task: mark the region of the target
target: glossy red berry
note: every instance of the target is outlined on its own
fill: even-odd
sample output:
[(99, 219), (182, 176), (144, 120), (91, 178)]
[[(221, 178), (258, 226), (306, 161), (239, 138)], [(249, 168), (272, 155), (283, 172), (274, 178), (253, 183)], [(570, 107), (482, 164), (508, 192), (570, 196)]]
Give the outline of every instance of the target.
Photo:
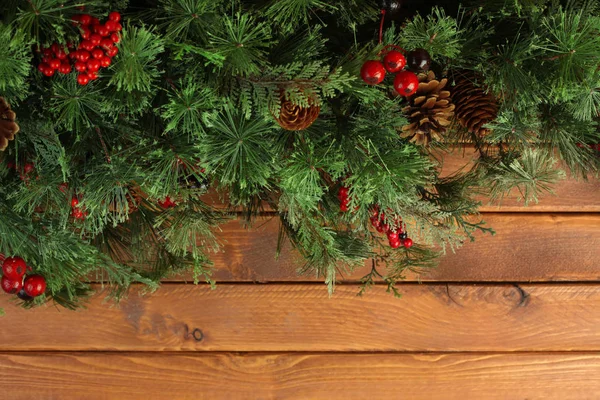
[(79, 16), (79, 20), (82, 25), (89, 25), (92, 21), (92, 17), (88, 14), (83, 14)]
[(106, 68), (110, 66), (112, 61), (110, 57), (106, 56), (105, 56), (100, 59), (101, 68), (102, 67)]
[(92, 51), (95, 47), (95, 46), (92, 42), (90, 37), (90, 40), (84, 40), (82, 43), (83, 50), (84, 49), (88, 51), (88, 52)]
[(348, 197), (349, 192), (349, 188), (345, 187), (340, 187), (339, 191), (338, 192), (338, 199), (343, 200), (343, 199)]
[(100, 68), (100, 62), (99, 60), (95, 58), (92, 58), (88, 60), (87, 65), (87, 70), (91, 72), (97, 72)]
[(59, 59), (55, 58), (49, 60), (48, 64), (53, 70), (57, 70), (60, 66), (61, 65), (61, 61)]
[(78, 84), (84, 86), (88, 84), (90, 80), (87, 74), (80, 74), (77, 76), (77, 80)]
[(381, 83), (384, 79), (386, 74), (386, 70), (381, 62), (376, 60), (367, 60), (363, 65), (360, 73), (362, 78), (364, 82), (370, 85), (375, 85)]
[(9, 277), (3, 276), (1, 280), (1, 284), (2, 288), (3, 291), (9, 294), (15, 294), (19, 292), (23, 286), (22, 279), (14, 280), (7, 278)]
[(100, 43), (100, 47), (107, 49), (111, 48), (114, 46), (114, 42), (111, 39), (107, 38), (103, 38)]
[(70, 60), (78, 60), (78, 55), (79, 57), (78, 50), (74, 50), (70, 52), (68, 56)]
[(103, 37), (110, 35), (110, 32), (106, 25), (95, 25), (94, 27), (94, 31), (98, 34)]
[(94, 48), (91, 53), (93, 58), (98, 59), (100, 59), (104, 57), (105, 56), (103, 51), (99, 48)]
[(28, 174), (34, 171), (35, 167), (34, 163), (30, 162), (28, 162), (24, 164), (23, 171), (26, 174)]
[(80, 220), (84, 220), (85, 218), (85, 214), (81, 209), (77, 208), (76, 208), (72, 210), (71, 215), (76, 219)]
[(38, 66), (38, 70), (43, 74), (45, 74), (45, 71), (49, 69), (51, 69), (50, 66), (45, 63), (40, 63)]
[(78, 197), (73, 197), (71, 201), (71, 207), (74, 208), (78, 206), (79, 202), (80, 201), (76, 198)]
[(418, 78), (416, 74), (410, 71), (400, 71), (396, 76), (394, 80), (394, 88), (399, 95), (404, 96), (409, 96), (413, 94), (417, 91), (419, 83)]
[(117, 31), (117, 28), (118, 26), (116, 21), (109, 20), (105, 23), (105, 27), (111, 32), (113, 32)]
[(81, 30), (81, 34), (80, 32), (81, 37), (85, 40), (89, 40), (91, 37), (92, 32), (91, 31), (88, 27), (83, 27), (79, 30)]
[(117, 31), (121, 31), (122, 29), (122, 25), (118, 22), (117, 21), (116, 29)]
[(115, 43), (119, 43), (121, 38), (119, 34), (115, 32), (111, 34), (110, 39)]
[(93, 34), (91, 34), (89, 39), (91, 43), (95, 46), (101, 45), (100, 44), (103, 38), (99, 34), (95, 33)]
[(84, 50), (79, 50), (78, 53), (78, 60), (85, 63), (86, 62), (90, 59), (91, 55), (88, 51)]
[(112, 58), (113, 57), (117, 55), (119, 51), (118, 47), (114, 46), (114, 47), (107, 49), (106, 53), (107, 55), (108, 56)]
[(26, 277), (23, 287), (26, 294), (32, 297), (36, 297), (44, 293), (46, 289), (46, 281), (44, 277), (40, 275), (33, 275)]
[(90, 81), (95, 80), (98, 78), (97, 72), (93, 72), (90, 71), (89, 70), (87, 74), (90, 80)]
[(401, 245), (401, 244), (400, 240), (390, 240), (389, 243), (390, 247), (394, 248), (395, 249), (400, 247)]
[(171, 208), (176, 206), (176, 203), (172, 201), (172, 199), (168, 196), (163, 200), (158, 202), (159, 205), (164, 208)]
[(110, 13), (109, 12), (108, 18), (110, 21), (119, 22), (121, 19), (121, 14), (118, 12), (114, 11)]
[(59, 48), (55, 54), (57, 59), (61, 60), (65, 60), (68, 57), (67, 54), (63, 48)]
[(2, 271), (4, 276), (9, 279), (14, 280), (20, 280), (26, 272), (27, 266), (24, 260), (20, 257), (10, 257), (5, 259), (2, 265)]
[(387, 233), (388, 240), (391, 242), (394, 241), (399, 241), (399, 235), (397, 232), (390, 230)]
[(348, 204), (343, 203), (341, 204), (340, 205), (340, 211), (342, 212), (346, 212), (350, 209), (349, 208)]
[(71, 66), (70, 64), (65, 62), (66, 63), (62, 63), (58, 70), (62, 74), (69, 74), (71, 71)]
[(403, 240), (403, 244), (405, 248), (409, 248), (413, 246), (413, 242), (412, 239), (408, 238), (407, 238)]
[(391, 50), (385, 55), (383, 60), (383, 64), (386, 70), (391, 73), (395, 73), (401, 70), (405, 67), (406, 63), (406, 59), (403, 54), (395, 50)]
[(53, 54), (56, 54), (60, 47), (59, 47), (58, 43), (54, 43), (50, 46), (50, 50), (51, 50)]
[(75, 64), (75, 67), (76, 71), (81, 72), (85, 72), (87, 69), (87, 65), (86, 63), (81, 61), (77, 61)]

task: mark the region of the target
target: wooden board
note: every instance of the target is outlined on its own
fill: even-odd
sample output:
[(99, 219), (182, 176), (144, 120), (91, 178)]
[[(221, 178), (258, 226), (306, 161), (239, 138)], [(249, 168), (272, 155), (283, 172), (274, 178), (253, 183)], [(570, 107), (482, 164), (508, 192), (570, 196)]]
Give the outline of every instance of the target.
[(458, 400), (471, 399), (596, 399), (600, 397), (600, 355), (596, 354), (306, 354), (132, 354), (76, 353), (20, 354), (0, 354), (0, 384), (4, 398), (15, 400), (46, 399), (74, 400), (175, 399), (328, 399), (428, 399)]
[[(518, 191), (514, 191), (500, 202), (490, 203), (488, 199), (483, 196), (476, 197), (482, 204), (480, 211), (485, 212), (600, 212), (600, 180), (591, 176), (588, 181), (574, 179), (572, 177), (558, 182), (553, 188), (554, 194), (544, 193), (540, 195), (538, 203), (532, 202), (526, 206), (520, 198)], [(438, 156), (443, 163), (442, 176), (447, 176), (471, 165), (476, 154), (473, 147), (468, 147), (464, 149), (458, 149), (453, 152)], [(226, 199), (214, 192), (210, 192), (202, 198), (207, 203), (219, 208), (223, 208)], [(265, 204), (266, 210), (270, 209)]]
[(381, 285), (371, 289), (366, 296), (357, 297), (358, 288), (354, 286), (339, 286), (332, 299), (323, 285), (221, 285), (214, 291), (205, 285), (197, 286), (171, 284), (165, 286), (153, 295), (142, 297), (134, 293), (117, 308), (105, 303), (102, 295), (96, 296), (86, 310), (78, 312), (57, 309), (51, 305), (33, 310), (24, 310), (10, 304), (9, 296), (0, 296), (0, 307), (4, 307), (7, 315), (2, 317), (0, 333), (0, 351), (53, 350), (83, 351), (88, 350), (149, 351), (382, 351), (600, 351), (600, 285), (454, 285), (412, 284), (401, 287), (402, 299), (393, 298)]
[[(493, 213), (484, 215), (485, 221), (498, 232), (495, 236), (476, 234), (476, 241), (467, 243), (454, 254), (450, 253), (441, 259), (439, 267), (419, 276), (409, 275), (407, 280), (444, 281), (570, 281), (574, 280), (593, 281), (600, 280), (600, 270), (597, 265), (600, 258), (600, 214)], [(301, 262), (287, 246), (277, 261), (275, 257), (278, 229), (278, 218), (271, 218), (258, 222), (253, 230), (247, 230), (237, 221), (232, 221), (225, 225), (219, 236), (224, 245), (223, 252), (212, 255), (215, 271), (214, 278), (219, 282), (236, 281), (273, 282), (280, 281), (323, 281), (315, 276), (296, 274)], [(355, 281), (366, 274), (371, 266), (366, 267), (342, 277), (348, 281)], [(171, 281), (191, 280), (190, 276), (170, 278)]]

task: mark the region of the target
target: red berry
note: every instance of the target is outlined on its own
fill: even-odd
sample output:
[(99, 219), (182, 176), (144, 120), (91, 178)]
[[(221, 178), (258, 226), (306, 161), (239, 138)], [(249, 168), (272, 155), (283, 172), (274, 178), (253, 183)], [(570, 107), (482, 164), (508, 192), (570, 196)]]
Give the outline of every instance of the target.
[(410, 71), (400, 71), (396, 76), (394, 80), (394, 87), (397, 93), (403, 96), (409, 96), (413, 94), (417, 91), (419, 83), (418, 78), (416, 74)]
[(5, 276), (3, 276), (1, 280), (1, 284), (3, 291), (9, 294), (15, 294), (19, 292), (23, 286), (22, 282), (22, 278), (17, 280), (12, 280)]
[(370, 85), (375, 85), (380, 83), (384, 80), (386, 73), (385, 69), (382, 63), (376, 60), (367, 60), (363, 65), (361, 69), (360, 75), (364, 82)]
[(395, 73), (401, 70), (405, 67), (406, 63), (406, 59), (403, 54), (398, 51), (392, 50), (385, 55), (383, 60), (383, 64), (386, 70), (391, 73)]
[(57, 58), (60, 60), (65, 60), (67, 57), (67, 53), (63, 50), (65, 49), (59, 48), (57, 52), (55, 53)]
[(101, 45), (100, 44), (102, 40), (102, 36), (96, 33), (93, 34), (92, 33), (89, 39), (91, 43), (95, 46)]
[(40, 63), (38, 66), (38, 70), (43, 74), (45, 74), (45, 71), (49, 69), (51, 69), (49, 65), (45, 63)]
[[(81, 30), (81, 37), (85, 40), (89, 40), (91, 37), (91, 30), (87, 27), (83, 27), (79, 30)], [(81, 46), (81, 43), (80, 44)]]
[(120, 41), (120, 36), (117, 32), (111, 34), (110, 39), (115, 43), (119, 43)]
[(60, 66), (61, 65), (61, 61), (59, 59), (55, 58), (51, 59), (50, 59), (48, 64), (53, 70), (57, 70)]
[(98, 78), (97, 72), (88, 72), (87, 74), (90, 80), (90, 81), (95, 80)]
[(385, 231), (384, 226), (383, 224), (380, 224), (376, 226), (376, 228), (377, 232), (382, 233), (386, 232)]
[(400, 240), (390, 240), (389, 243), (390, 246), (395, 249), (401, 246), (401, 244)]
[(111, 21), (118, 22), (121, 20), (121, 16), (119, 12), (114, 11), (110, 13), (109, 14), (108, 19)]
[(49, 48), (44, 48), (42, 51), (43, 56), (48, 57), (52, 57), (52, 50)]
[(84, 40), (81, 45), (82, 45), (83, 48), (88, 51), (92, 51), (93, 50), (95, 46), (92, 42), (91, 40)]
[(79, 54), (80, 53), (76, 50), (69, 52), (69, 59), (74, 60), (78, 60)]
[(413, 242), (412, 239), (408, 238), (403, 240), (403, 244), (405, 248), (409, 248), (413, 246)]
[(25, 261), (20, 257), (11, 257), (5, 259), (3, 263), (2, 268), (3, 276), (9, 279), (14, 280), (20, 280), (26, 272), (27, 268)]
[(94, 27), (94, 31), (98, 34), (103, 37), (110, 35), (110, 32), (108, 28), (104, 25), (95, 25)]
[(32, 297), (36, 297), (44, 293), (46, 289), (46, 281), (44, 277), (40, 275), (31, 275), (26, 278), (24, 282), (23, 288), (26, 294)]
[(75, 69), (79, 72), (85, 72), (87, 69), (87, 65), (85, 62), (81, 61), (77, 61), (75, 64)]
[(72, 210), (71, 215), (76, 219), (83, 220), (85, 219), (84, 214), (82, 210), (78, 208)]
[(79, 202), (80, 201), (76, 198), (78, 197), (73, 197), (71, 201), (71, 207), (74, 208), (78, 206)]
[(50, 47), (50, 49), (52, 52), (52, 53), (56, 54), (59, 49), (59, 45), (57, 43), (53, 43)]
[(109, 20), (105, 23), (105, 27), (111, 32), (117, 31), (118, 23), (118, 22), (110, 20)]
[(68, 189), (69, 188), (68, 183), (64, 182), (60, 184), (59, 184), (58, 188), (62, 193), (66, 193), (66, 192)]
[(172, 201), (170, 197), (168, 195), (163, 201), (159, 201), (158, 203), (161, 207), (165, 208), (169, 208), (177, 206), (176, 205), (176, 203)]
[(339, 191), (338, 192), (338, 198), (341, 200), (348, 197), (349, 192), (349, 188), (345, 187), (340, 187)]
[(35, 167), (34, 163), (30, 162), (28, 162), (24, 164), (23, 170), (25, 174), (28, 174), (34, 171)]
[(92, 17), (91, 20), (90, 24), (93, 25), (98, 25), (100, 24), (100, 20), (98, 18), (94, 17)]
[(399, 235), (397, 232), (390, 230), (387, 233), (388, 240), (391, 242), (394, 241), (398, 241), (399, 239)]
[(387, 224), (383, 223), (382, 225), (381, 223), (381, 227), (384, 233), (385, 231), (386, 235), (390, 230), (390, 226)]
[(90, 80), (87, 74), (79, 74), (77, 77), (77, 83), (83, 86), (88, 84)]
[(109, 67), (111, 64), (111, 58), (107, 56), (105, 56), (101, 58), (100, 61), (101, 66), (105, 68)]
[(381, 225), (381, 222), (378, 216), (373, 216), (375, 217), (371, 217), (370, 219), (372, 226), (376, 228)]
[(69, 74), (71, 71), (71, 65), (67, 63), (62, 63), (58, 70), (62, 74)]
[(91, 55), (88, 51), (84, 50), (79, 50), (78, 53), (78, 60), (82, 62), (86, 62), (90, 59)]
[(114, 44), (112, 40), (108, 38), (105, 38), (101, 40), (100, 47), (107, 49), (111, 48), (115, 45)]
[(87, 67), (88, 71), (93, 72), (97, 72), (100, 68), (100, 62), (98, 59), (94, 58), (90, 59), (89, 59), (87, 63)]
[(118, 47), (114, 46), (116, 47), (114, 47), (107, 49), (106, 54), (110, 57), (112, 58), (113, 57), (119, 52)]
[(343, 212), (347, 212), (349, 209), (348, 204), (346, 204), (342, 203), (341, 205), (340, 203), (340, 211)]
[(81, 15), (75, 15), (71, 17), (72, 25), (75, 26), (79, 25), (81, 22)]
[(82, 25), (89, 25), (92, 21), (92, 17), (88, 14), (83, 14), (79, 16), (79, 21), (80, 21)]
[(92, 50), (92, 57), (96, 59), (100, 59), (104, 57), (105, 56), (103, 51), (101, 49), (97, 48), (96, 48)]
[(116, 30), (119, 31), (123, 30), (122, 29), (122, 26), (118, 21), (117, 23)]

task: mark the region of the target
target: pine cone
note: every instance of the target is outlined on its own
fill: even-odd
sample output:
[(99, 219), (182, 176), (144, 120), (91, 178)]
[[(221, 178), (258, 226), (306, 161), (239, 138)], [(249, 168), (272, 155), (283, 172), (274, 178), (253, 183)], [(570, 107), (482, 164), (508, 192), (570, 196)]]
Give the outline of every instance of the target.
[(19, 131), (19, 126), (15, 123), (16, 114), (12, 111), (10, 107), (4, 98), (0, 97), (0, 151), (4, 151), (8, 146), (8, 142), (14, 139), (15, 134)]
[(443, 141), (442, 134), (446, 133), (446, 127), (450, 125), (454, 114), (454, 106), (450, 98), (450, 92), (447, 90), (443, 90), (449, 80), (445, 78), (439, 81), (435, 79), (435, 75), (431, 70), (427, 73), (420, 73), (418, 76), (420, 82), (416, 93), (408, 98), (409, 105), (402, 110), (408, 116), (409, 124), (404, 126), (402, 129), (401, 137), (410, 139), (410, 141), (420, 145), (427, 145), (433, 140)]
[(306, 108), (293, 104), (290, 100), (286, 99), (283, 91), (282, 90), (281, 99), (281, 107), (280, 114), (278, 118), (274, 116), (279, 125), (286, 130), (295, 131), (306, 129), (318, 118), (320, 111), (320, 107), (315, 105)]
[(452, 99), (456, 106), (456, 118), (461, 126), (465, 128), (470, 132), (476, 134), (480, 137), (484, 137), (490, 133), (490, 129), (481, 127), (496, 119), (499, 107), (495, 97), (491, 94), (486, 92), (486, 88), (475, 85), (475, 75), (468, 73), (462, 72), (457, 75), (454, 86), (452, 90)]

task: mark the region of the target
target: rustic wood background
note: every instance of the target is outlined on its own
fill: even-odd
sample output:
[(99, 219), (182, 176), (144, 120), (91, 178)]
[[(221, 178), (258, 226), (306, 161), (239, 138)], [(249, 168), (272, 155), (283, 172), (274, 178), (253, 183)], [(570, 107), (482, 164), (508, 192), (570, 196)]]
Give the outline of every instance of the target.
[[(251, 231), (244, 230), (237, 220), (225, 225), (220, 236), (225, 250), (214, 257), (217, 290), (185, 283), (190, 276), (171, 279), (157, 292), (148, 296), (135, 290), (118, 306), (105, 301), (102, 287), (85, 310), (72, 312), (49, 305), (29, 312), (16, 307), (7, 296), (0, 296), (0, 305), (7, 313), (0, 320), (0, 399), (13, 399), (499, 399), (600, 399), (600, 182), (567, 180), (556, 187), (556, 196), (545, 196), (540, 203), (526, 207), (514, 199), (483, 207), (484, 217), (497, 232), (495, 237), (479, 235), (477, 241), (446, 257), (438, 268), (420, 277), (412, 276), (399, 287), (404, 297), (396, 300), (379, 284), (364, 297), (357, 297), (357, 281), (368, 269), (346, 276), (331, 299), (323, 283), (313, 277), (296, 275), (297, 262), (288, 248), (278, 261), (274, 258), (278, 222), (268, 216)], [(446, 170), (456, 170), (473, 156), (469, 150), (446, 157)]]

